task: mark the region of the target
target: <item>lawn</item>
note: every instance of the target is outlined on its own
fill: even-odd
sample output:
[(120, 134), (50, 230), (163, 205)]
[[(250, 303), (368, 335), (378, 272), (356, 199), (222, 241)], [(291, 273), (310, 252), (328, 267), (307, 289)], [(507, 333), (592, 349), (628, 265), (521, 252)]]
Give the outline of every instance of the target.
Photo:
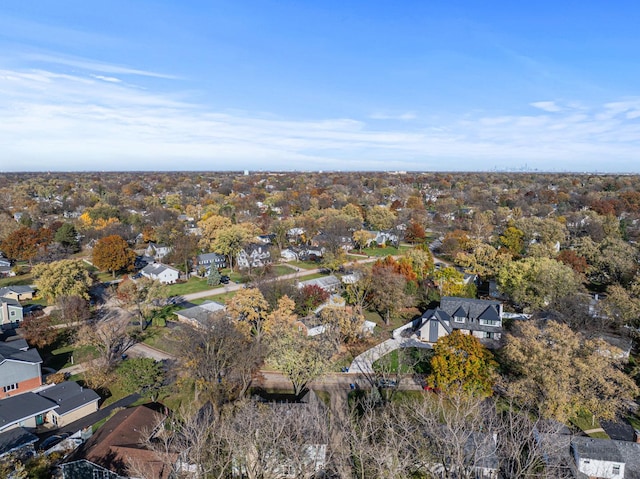
[(144, 334), (143, 343), (172, 355), (176, 355), (178, 353), (177, 346), (172, 339), (171, 335), (175, 328), (180, 328), (182, 325), (171, 325), (174, 327), (168, 328), (170, 327), (151, 326), (146, 329)]
[(12, 286), (25, 285), (31, 285), (34, 281), (33, 277), (30, 272), (25, 274), (19, 275), (13, 277), (9, 277), (0, 279), (0, 287)]
[(304, 269), (316, 269), (322, 266), (321, 265), (321, 264), (317, 262), (309, 261), (292, 261), (287, 264), (289, 264)]
[(171, 296), (177, 296), (204, 291), (216, 288), (216, 286), (212, 286), (207, 284), (207, 279), (205, 278), (192, 277), (186, 282), (173, 284), (168, 286), (168, 291)]
[(295, 270), (288, 266), (283, 264), (272, 265), (272, 269), (276, 276), (281, 276), (294, 273), (296, 272)]
[[(601, 426), (598, 420), (593, 421), (591, 413), (585, 410), (581, 410), (578, 415), (570, 420), (571, 423), (582, 431), (586, 431), (596, 429), (600, 429)], [(589, 437), (603, 439), (610, 439), (606, 432), (602, 431), (587, 434)]]
[(392, 246), (363, 248), (361, 253), (358, 249), (353, 251), (355, 253), (378, 257), (385, 257), (390, 255), (393, 256), (401, 254), (405, 251), (412, 248), (404, 245), (400, 245), (400, 247), (396, 248)]
[[(416, 373), (425, 374), (429, 373), (430, 369), (430, 363), (431, 351), (427, 349), (411, 348), (404, 348), (400, 350), (393, 351), (381, 358), (373, 364), (374, 371), (385, 370), (385, 372), (408, 374)], [(400, 360), (400, 353), (402, 353), (402, 360)]]

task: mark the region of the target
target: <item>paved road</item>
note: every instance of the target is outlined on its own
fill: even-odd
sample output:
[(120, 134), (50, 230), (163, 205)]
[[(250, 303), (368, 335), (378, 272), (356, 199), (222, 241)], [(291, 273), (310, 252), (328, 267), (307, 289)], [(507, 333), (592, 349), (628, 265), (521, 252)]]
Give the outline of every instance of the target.
[(152, 347), (144, 343), (136, 343), (127, 350), (127, 354), (133, 357), (144, 357), (151, 358), (157, 361), (160, 361), (174, 359), (172, 355), (158, 349)]

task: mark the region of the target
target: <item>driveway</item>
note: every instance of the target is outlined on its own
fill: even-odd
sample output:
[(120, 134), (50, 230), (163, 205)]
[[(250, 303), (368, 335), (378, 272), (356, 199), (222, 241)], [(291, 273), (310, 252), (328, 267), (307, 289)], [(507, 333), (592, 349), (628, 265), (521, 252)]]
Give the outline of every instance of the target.
[(349, 373), (356, 373), (373, 374), (373, 363), (387, 354), (397, 349), (402, 348), (412, 347), (428, 349), (432, 349), (431, 345), (412, 338), (391, 338), (377, 345), (354, 358), (349, 369)]

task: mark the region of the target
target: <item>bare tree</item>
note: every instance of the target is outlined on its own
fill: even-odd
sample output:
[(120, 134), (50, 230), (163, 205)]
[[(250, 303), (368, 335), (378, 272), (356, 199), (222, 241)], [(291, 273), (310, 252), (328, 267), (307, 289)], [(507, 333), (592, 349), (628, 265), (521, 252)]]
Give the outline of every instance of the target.
[(129, 328), (129, 316), (121, 316), (111, 317), (108, 315), (101, 320), (91, 324), (86, 323), (80, 327), (75, 338), (78, 345), (86, 345), (91, 346), (97, 351), (98, 356), (94, 362), (98, 366), (109, 370), (115, 365), (122, 354), (136, 342), (130, 333)]

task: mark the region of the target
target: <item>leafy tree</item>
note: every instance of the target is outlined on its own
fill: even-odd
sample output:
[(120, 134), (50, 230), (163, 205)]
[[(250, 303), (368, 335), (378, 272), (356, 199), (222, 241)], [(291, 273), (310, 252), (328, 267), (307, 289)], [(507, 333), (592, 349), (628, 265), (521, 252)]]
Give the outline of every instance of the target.
[(616, 359), (618, 350), (601, 340), (589, 340), (574, 332), (566, 325), (551, 321), (541, 324), (530, 322), (518, 322), (511, 333), (506, 333), (506, 344), (502, 351), (504, 363), (510, 374), (507, 394), (522, 406), (535, 409), (543, 416), (565, 422), (583, 409), (602, 419), (612, 419), (627, 407), (628, 402), (639, 393), (637, 386), (621, 369), (620, 361)]
[(517, 303), (530, 311), (539, 310), (556, 299), (581, 291), (582, 287), (578, 275), (568, 266), (553, 259), (544, 258), (527, 258), (507, 263), (499, 270), (497, 278), (500, 290), (508, 295)]
[(375, 239), (375, 235), (371, 232), (366, 230), (356, 230), (352, 235), (354, 241), (357, 246), (359, 251), (362, 252), (363, 247), (367, 247), (372, 240)]
[(412, 244), (424, 242), (426, 238), (426, 233), (424, 228), (419, 222), (411, 221), (407, 227), (405, 233), (405, 240)]
[(68, 250), (73, 253), (78, 252), (80, 249), (77, 237), (77, 232), (74, 226), (70, 223), (64, 223), (56, 232), (54, 236), (54, 240), (60, 244)]
[(209, 272), (207, 278), (207, 284), (210, 286), (216, 286), (220, 284), (221, 280), (221, 275), (218, 269), (215, 265), (212, 265), (209, 270)]
[(111, 235), (97, 241), (93, 249), (93, 255), (92, 259), (93, 263), (97, 268), (111, 272), (114, 278), (117, 271), (133, 271), (136, 256), (134, 251), (130, 249), (128, 244), (120, 235)]
[(472, 250), (472, 241), (467, 232), (458, 229), (446, 234), (442, 242), (441, 250), (445, 254), (451, 257), (455, 257), (458, 253)]
[(442, 337), (434, 344), (434, 354), (431, 360), (432, 372), (427, 379), (430, 385), (446, 393), (461, 391), (474, 395), (485, 396), (490, 396), (497, 377), (496, 371), (497, 365), (490, 351), (483, 346), (477, 338), (469, 334), (464, 334), (458, 330), (454, 330), (451, 334)]
[(120, 382), (128, 391), (142, 392), (153, 396), (163, 384), (165, 376), (165, 372), (161, 363), (151, 358), (130, 358), (119, 365), (116, 372)]
[(268, 315), (264, 325), (265, 334), (273, 336), (284, 329), (292, 328), (298, 316), (295, 313), (295, 301), (284, 295), (278, 300), (276, 308)]
[(293, 329), (283, 331), (274, 337), (270, 343), (271, 349), (268, 359), (269, 364), (281, 371), (292, 383), (295, 395), (300, 395), (305, 391), (307, 384), (325, 372), (328, 368), (331, 355), (323, 343), (302, 335)]
[(433, 256), (428, 247), (423, 248), (419, 246), (405, 251), (404, 257), (407, 259), (411, 266), (412, 271), (415, 273), (418, 280), (424, 280), (433, 272), (435, 264)]
[(70, 296), (75, 295), (88, 300), (89, 298), (89, 289), (93, 281), (83, 262), (79, 260), (61, 260), (46, 264), (42, 263), (35, 266), (32, 270), (36, 287), (41, 295), (51, 303), (64, 296)]
[(392, 316), (409, 303), (410, 297), (406, 292), (407, 279), (402, 275), (398, 273), (390, 266), (386, 266), (378, 269), (372, 276), (370, 292), (370, 303), (376, 310), (384, 320), (386, 325), (390, 324), (391, 315)]
[(519, 257), (523, 253), (524, 249), (524, 232), (518, 228), (514, 226), (508, 226), (499, 238), (500, 245), (512, 254), (511, 255), (515, 257)]
[(438, 287), (441, 296), (450, 296), (475, 297), (476, 293), (476, 289), (474, 283), (465, 284), (464, 279), (464, 274), (460, 272), (453, 267), (446, 267), (435, 271), (433, 274), (434, 281)]
[(269, 306), (267, 302), (258, 288), (249, 288), (238, 291), (236, 295), (227, 302), (227, 310), (231, 317), (247, 326), (247, 330), (252, 332), (259, 341), (262, 337), (264, 332), (263, 326), (266, 319)]
[(179, 358), (187, 374), (195, 379), (196, 393), (196, 402), (201, 393), (205, 395), (205, 400), (212, 399), (216, 405), (220, 404), (230, 397), (244, 394), (250, 385), (252, 376), (262, 363), (262, 348), (240, 331), (232, 320), (224, 315), (215, 314), (201, 324), (199, 328), (181, 328), (178, 332), (177, 343), (180, 350)]
[(30, 345), (38, 348), (42, 348), (52, 343), (56, 340), (58, 331), (52, 327), (53, 325), (51, 316), (46, 315), (44, 316), (36, 317), (34, 316), (26, 317), (21, 324), (24, 338)]
[(0, 212), (0, 244), (2, 244), (3, 240), (10, 234), (19, 228), (18, 224), (12, 217), (5, 213)]
[(126, 307), (133, 307), (140, 321), (141, 330), (143, 330), (151, 318), (154, 312), (161, 308), (162, 300), (168, 297), (168, 287), (158, 281), (147, 278), (141, 278), (135, 281), (128, 279), (123, 280), (118, 286), (117, 293), (117, 297)]
[(457, 254), (455, 260), (458, 265), (485, 278), (495, 276), (502, 266), (511, 260), (511, 253), (502, 249), (497, 249), (490, 245), (482, 243), (474, 248), (472, 252), (461, 252)]
[(252, 232), (243, 225), (233, 225), (228, 227), (222, 228), (218, 232), (216, 238), (212, 245), (214, 251), (227, 256), (229, 261), (229, 265), (232, 271), (234, 264), (233, 259), (244, 247), (249, 242), (252, 237)]
[(300, 288), (296, 297), (296, 311), (299, 315), (304, 316), (308, 315), (318, 307), (329, 299), (330, 295), (326, 290), (316, 285), (305, 285), (304, 287)]
[(375, 230), (388, 230), (392, 228), (396, 221), (396, 214), (387, 207), (376, 205), (366, 211), (366, 220), (370, 227)]
[(32, 262), (38, 253), (39, 249), (46, 246), (51, 242), (52, 234), (49, 229), (43, 228), (36, 230), (23, 226), (7, 235), (0, 245), (0, 249), (10, 258)]
[(224, 216), (216, 215), (212, 215), (197, 223), (202, 232), (201, 234), (200, 247), (208, 251), (212, 249), (219, 232), (223, 229), (231, 227), (232, 223), (230, 219)]

